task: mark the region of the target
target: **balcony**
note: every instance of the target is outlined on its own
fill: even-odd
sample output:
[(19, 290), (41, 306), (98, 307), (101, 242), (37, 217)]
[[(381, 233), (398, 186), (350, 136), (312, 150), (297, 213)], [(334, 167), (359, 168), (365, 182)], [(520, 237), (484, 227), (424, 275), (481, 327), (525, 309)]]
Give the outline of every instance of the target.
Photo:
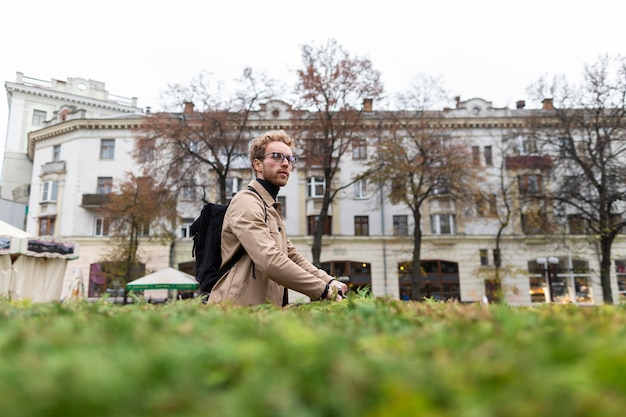
[(55, 162), (50, 162), (46, 163), (41, 166), (41, 175), (50, 174), (62, 174), (66, 173), (66, 162), (64, 161), (53, 161)]
[(511, 156), (505, 157), (505, 165), (507, 170), (530, 169), (548, 170), (552, 169), (553, 165), (552, 160), (550, 156), (526, 155), (520, 156)]
[(86, 208), (100, 208), (109, 201), (109, 194), (82, 194), (82, 202), (81, 207)]

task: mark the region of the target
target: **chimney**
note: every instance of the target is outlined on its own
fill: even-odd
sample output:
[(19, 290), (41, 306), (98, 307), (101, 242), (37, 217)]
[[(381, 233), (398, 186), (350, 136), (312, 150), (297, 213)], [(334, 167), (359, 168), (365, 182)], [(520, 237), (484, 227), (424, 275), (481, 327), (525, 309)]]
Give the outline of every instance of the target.
[(146, 114), (150, 114), (151, 112), (151, 108), (150, 106), (146, 106), (145, 111)]
[(363, 110), (366, 112), (372, 112), (373, 110), (373, 99), (371, 98), (365, 98), (363, 101)]
[(553, 101), (553, 99), (551, 98), (546, 98), (542, 100), (542, 105), (543, 105), (542, 109), (548, 111), (554, 110)]
[(525, 106), (525, 102), (524, 100), (520, 100), (516, 102), (516, 108), (519, 109), (523, 109)]
[(192, 114), (194, 110), (194, 106), (193, 102), (186, 101), (185, 103), (184, 101), (184, 107), (183, 114), (187, 115), (188, 114)]

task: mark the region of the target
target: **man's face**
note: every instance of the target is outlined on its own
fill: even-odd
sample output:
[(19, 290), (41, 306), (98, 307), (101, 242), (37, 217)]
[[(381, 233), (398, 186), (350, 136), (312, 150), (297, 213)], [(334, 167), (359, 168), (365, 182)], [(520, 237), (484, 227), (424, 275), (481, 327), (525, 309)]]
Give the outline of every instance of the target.
[[(286, 157), (294, 156), (293, 155), (291, 148), (283, 142), (277, 141), (267, 143), (263, 159), (255, 160), (255, 169), (257, 173), (257, 177), (266, 181), (276, 186), (281, 187), (286, 185), (291, 171), (293, 167), (289, 162)], [(281, 160), (280, 155), (277, 159), (272, 156), (273, 153), (285, 155), (285, 158)]]

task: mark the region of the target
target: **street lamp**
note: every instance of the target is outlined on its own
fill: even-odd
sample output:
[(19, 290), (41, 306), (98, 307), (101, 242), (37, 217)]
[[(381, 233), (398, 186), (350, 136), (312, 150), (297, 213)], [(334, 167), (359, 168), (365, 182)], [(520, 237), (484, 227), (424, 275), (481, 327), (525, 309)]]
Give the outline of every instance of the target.
[(549, 302), (554, 302), (554, 298), (552, 288), (552, 275), (550, 272), (550, 265), (558, 265), (559, 261), (558, 257), (554, 257), (540, 257), (536, 259), (537, 264), (542, 265), (543, 272), (545, 273), (546, 280), (549, 297)]

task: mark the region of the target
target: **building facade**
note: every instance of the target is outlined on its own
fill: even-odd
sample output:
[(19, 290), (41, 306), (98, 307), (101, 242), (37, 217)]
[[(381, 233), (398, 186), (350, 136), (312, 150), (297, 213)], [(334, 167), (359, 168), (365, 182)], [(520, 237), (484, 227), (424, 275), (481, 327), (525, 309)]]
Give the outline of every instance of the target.
[(18, 71), (15, 82), (5, 82), (8, 99), (8, 108), (9, 112), (2, 173), (0, 185), (1, 198), (27, 204), (29, 196), (29, 187), (32, 174), (32, 156), (29, 148), (28, 133), (58, 122), (79, 117), (99, 118), (123, 114), (141, 113), (141, 109), (137, 108), (137, 99), (111, 95), (105, 88), (105, 83), (84, 78), (69, 78), (65, 81), (54, 79), (47, 81), (25, 76)]
[[(523, 215), (515, 214), (496, 251), (497, 222), (486, 204), (460, 204), (442, 195), (432, 197), (423, 208), (423, 236), (421, 256), (424, 275), (420, 285), (420, 295), (443, 300), (453, 299), (465, 302), (481, 302), (498, 294), (508, 303), (522, 305), (552, 301), (591, 305), (602, 303), (598, 257), (587, 236), (532, 233)], [(106, 219), (101, 217), (97, 209), (106, 194), (114, 191), (125, 172), (140, 173), (130, 153), (134, 146), (133, 130), (142, 120), (140, 116), (89, 117), (85, 112), (78, 118), (60, 120), (28, 134), (33, 163), (27, 232), (37, 235), (51, 234), (78, 242), (81, 247), (80, 259), (70, 262), (65, 283), (67, 288), (78, 273), (95, 297), (100, 280), (99, 270), (105, 262), (109, 243)], [(354, 289), (369, 287), (374, 295), (406, 299), (412, 286), (408, 273), (413, 253), (412, 218), (407, 207), (389, 202), (388, 190), (367, 182), (358, 182), (342, 191), (330, 209), (331, 222), (323, 243), (321, 259), (324, 268), (334, 275), (344, 277)], [(496, 181), (511, 154), (502, 146), (505, 142), (515, 144), (514, 158), (533, 154), (540, 162), (542, 157), (520, 132), (528, 117), (541, 109), (493, 108), (490, 102), (480, 99), (457, 101), (456, 108), (443, 111), (448, 129), (464, 139), (476, 163), (481, 167), (487, 185)], [(288, 185), (280, 190), (279, 199), (283, 202), (285, 223), (292, 242), (304, 256), (311, 254), (311, 225), (317, 215), (324, 185), (313, 168), (298, 165)], [(148, 273), (169, 266), (189, 271), (193, 264), (192, 243), (188, 228), (203, 206), (199, 194), (191, 192), (180, 195), (178, 237), (170, 244), (162, 244), (146, 239), (142, 241), (140, 255)], [(288, 105), (279, 100), (264, 104), (251, 120), (248, 134), (251, 139), (270, 129), (280, 128), (290, 132), (291, 125)], [(517, 192), (537, 192), (546, 185), (545, 165), (517, 167), (509, 162), (506, 174), (519, 184)], [(376, 151), (376, 134), (373, 130), (364, 149), (355, 150), (342, 161), (338, 184), (348, 184), (355, 173), (362, 169), (369, 155)], [(612, 279), (614, 300), (619, 300), (626, 262), (626, 239), (620, 234), (613, 245), (614, 267)], [(232, 170), (228, 192), (244, 188), (253, 174), (247, 167)], [(379, 121), (389, 119), (390, 113), (372, 111), (369, 117)], [(496, 261), (500, 266), (501, 280), (493, 280)], [(209, 199), (215, 199), (215, 190), (209, 190)], [(302, 297), (292, 292), (291, 301)]]

